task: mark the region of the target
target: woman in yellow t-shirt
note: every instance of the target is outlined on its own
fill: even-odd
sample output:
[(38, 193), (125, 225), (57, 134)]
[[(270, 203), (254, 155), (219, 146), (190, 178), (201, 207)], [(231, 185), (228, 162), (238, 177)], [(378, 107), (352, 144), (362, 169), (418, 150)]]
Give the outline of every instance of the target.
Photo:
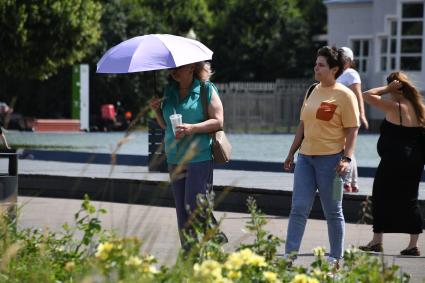
[(345, 222), (342, 210), (342, 182), (341, 178), (349, 169), (359, 126), (359, 109), (355, 94), (351, 90), (340, 83), (336, 83), (336, 79), (343, 70), (342, 50), (334, 47), (325, 46), (318, 50), (314, 70), (315, 78), (319, 83), (304, 101), (301, 111), (300, 122), (294, 139), (284, 164), (284, 170), (290, 170), (293, 165), (295, 152), (299, 149), (294, 175), (294, 183), (291, 209), (288, 226), (285, 254), (289, 257), (299, 251), (307, 219), (314, 201), (316, 190), (318, 190), (323, 209), (327, 220), (330, 245), (330, 252), (328, 260), (337, 267), (343, 253)]

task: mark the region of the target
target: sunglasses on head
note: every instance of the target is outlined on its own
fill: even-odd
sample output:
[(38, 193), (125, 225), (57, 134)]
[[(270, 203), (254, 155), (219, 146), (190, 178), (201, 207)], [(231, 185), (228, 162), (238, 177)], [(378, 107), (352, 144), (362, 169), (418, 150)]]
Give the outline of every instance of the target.
[(395, 80), (396, 79), (392, 77), (388, 77), (386, 78), (387, 84), (389, 84)]
[[(394, 77), (387, 77), (386, 80), (388, 85), (395, 80), (397, 79)], [(398, 89), (399, 90), (403, 90), (403, 85)]]

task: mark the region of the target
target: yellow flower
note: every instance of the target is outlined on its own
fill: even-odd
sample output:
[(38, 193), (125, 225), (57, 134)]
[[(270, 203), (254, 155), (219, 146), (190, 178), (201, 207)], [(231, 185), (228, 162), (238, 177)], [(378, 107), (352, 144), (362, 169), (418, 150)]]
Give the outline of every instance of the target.
[(254, 254), (250, 249), (246, 248), (247, 249), (244, 249), (239, 252), (242, 260), (245, 262), (247, 262), (250, 257)]
[(263, 267), (267, 266), (267, 264), (264, 257), (259, 255), (253, 254), (252, 255), (247, 261), (248, 264), (256, 266)]
[(221, 271), (221, 264), (214, 260), (207, 260), (203, 262), (202, 261), (201, 265), (197, 264), (195, 264), (193, 268), (194, 268), (195, 276), (206, 277), (212, 277), (216, 279), (220, 279), (222, 278)]
[(68, 262), (66, 263), (64, 268), (65, 268), (66, 271), (71, 272), (74, 270), (76, 265), (75, 264), (73, 261)]
[(106, 260), (108, 258), (109, 254), (109, 252), (113, 249), (114, 245), (112, 243), (106, 242), (105, 243), (101, 243), (97, 248), (97, 251), (95, 255), (98, 258), (102, 260)]
[(138, 257), (137, 256), (133, 256), (131, 257), (127, 260), (125, 261), (125, 265), (132, 266), (140, 266), (142, 264), (142, 260)]
[(248, 265), (252, 265), (262, 267), (267, 266), (267, 264), (264, 257), (256, 254), (251, 251), (251, 250), (247, 248), (242, 250), (238, 252), (232, 253), (228, 258), (224, 265), (225, 268), (229, 270), (236, 270), (240, 269), (242, 265), (246, 264)]
[(313, 275), (317, 277), (321, 277), (323, 273), (319, 268), (315, 268), (314, 270), (313, 268)]
[(278, 281), (277, 275), (276, 273), (268, 271), (264, 271), (266, 272), (263, 272), (263, 276), (268, 282), (273, 283), (277, 283), (281, 281), (279, 279)]
[(320, 283), (316, 278), (312, 278), (307, 276), (308, 275), (303, 274), (299, 274), (295, 276), (291, 282), (292, 283)]
[(316, 257), (323, 257), (325, 255), (325, 251), (326, 251), (324, 247), (317, 247), (313, 249), (313, 252)]
[(149, 270), (150, 273), (155, 274), (159, 273), (158, 269), (153, 265), (150, 265)]
[(99, 244), (98, 248), (97, 249), (98, 252), (110, 252), (113, 248), (114, 247), (112, 243), (106, 242), (104, 243)]
[(230, 270), (227, 275), (227, 277), (234, 280), (235, 279), (239, 279), (241, 276), (242, 275), (240, 271)]
[(225, 268), (229, 270), (238, 270), (244, 263), (240, 255), (240, 253), (234, 253), (230, 254), (227, 260), (224, 265)]
[(309, 277), (304, 274), (300, 274), (296, 275), (292, 280), (291, 283), (308, 283)]

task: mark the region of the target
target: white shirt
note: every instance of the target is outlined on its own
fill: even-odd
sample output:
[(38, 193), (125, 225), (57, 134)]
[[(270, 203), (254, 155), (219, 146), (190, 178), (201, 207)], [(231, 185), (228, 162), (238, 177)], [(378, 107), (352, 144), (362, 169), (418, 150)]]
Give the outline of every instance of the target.
[(359, 83), (360, 85), (361, 81), (360, 76), (357, 71), (351, 68), (347, 68), (337, 79), (336, 82), (338, 82), (348, 87), (356, 83)]

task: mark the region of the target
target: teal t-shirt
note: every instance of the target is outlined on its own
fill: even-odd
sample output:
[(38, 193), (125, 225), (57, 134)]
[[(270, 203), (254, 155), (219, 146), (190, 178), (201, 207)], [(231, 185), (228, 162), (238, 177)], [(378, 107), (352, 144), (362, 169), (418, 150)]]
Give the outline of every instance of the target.
[[(212, 140), (210, 135), (206, 133), (189, 135), (177, 140), (174, 135), (169, 117), (174, 113), (181, 114), (183, 123), (192, 124), (203, 122), (205, 119), (200, 94), (201, 85), (200, 81), (195, 79), (190, 87), (188, 95), (180, 101), (178, 84), (174, 82), (170, 83), (165, 89), (164, 94), (165, 100), (163, 101), (162, 110), (163, 116), (166, 123), (165, 136), (165, 151), (167, 158), (167, 164), (173, 164), (190, 163), (211, 160), (212, 158), (211, 146)], [(218, 92), (215, 86), (210, 82), (205, 82), (208, 106), (210, 104), (213, 86), (218, 94)]]

